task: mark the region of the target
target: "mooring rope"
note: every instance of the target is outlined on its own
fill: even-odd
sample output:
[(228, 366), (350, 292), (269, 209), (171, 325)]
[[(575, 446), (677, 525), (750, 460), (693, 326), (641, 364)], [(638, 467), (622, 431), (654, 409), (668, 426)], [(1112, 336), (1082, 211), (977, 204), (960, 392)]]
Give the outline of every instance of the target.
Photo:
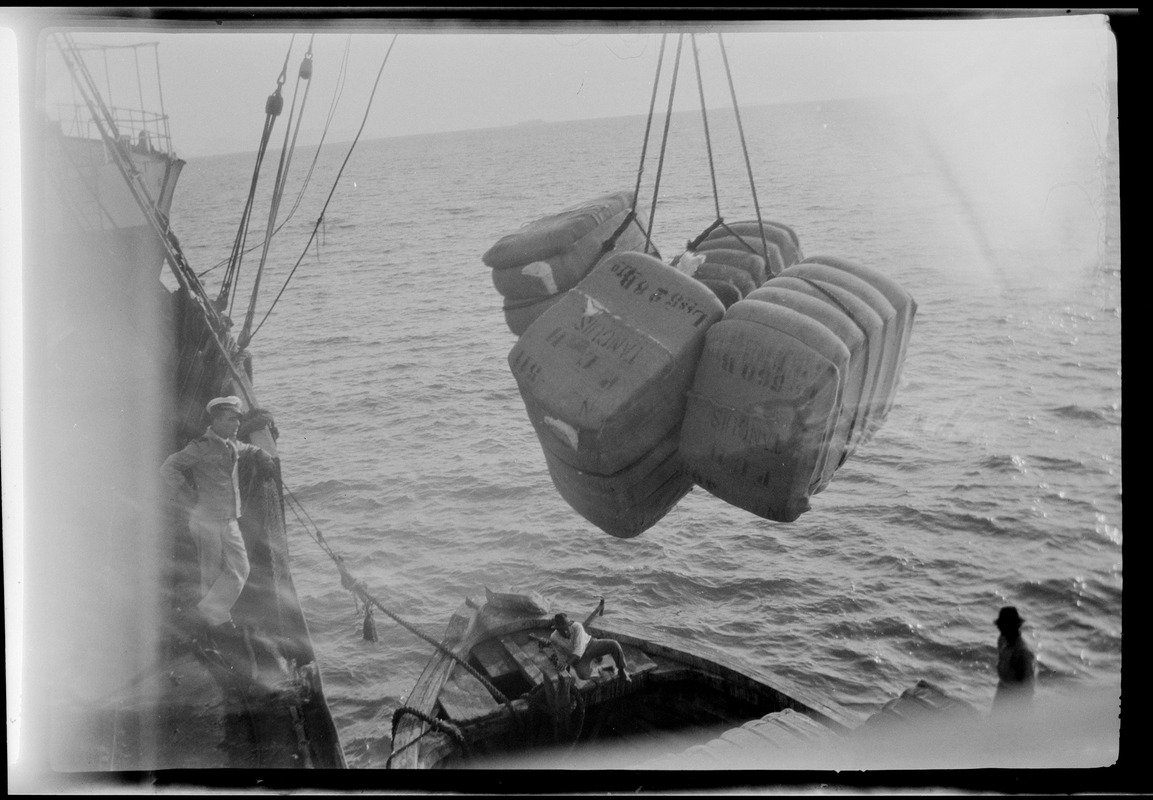
[(300, 502), (286, 486), (283, 493), (289, 500), (289, 506), (297, 519), (310, 535), (335, 564), (341, 576), (342, 586), (366, 603), (370, 603), (404, 628), (461, 666), (480, 682), (490, 693), (495, 700), (503, 704), (512, 712), (511, 701), (482, 674), (444, 645), (416, 628), (384, 605), (370, 593), (364, 581), (357, 579), (348, 571), (343, 558), (334, 551), (324, 538), (323, 534)]
[[(624, 222), (613, 235), (613, 242), (635, 218), (637, 205), (639, 200), (641, 183), (644, 170), (659, 84), (662, 69), (667, 38), (667, 34), (662, 36), (661, 40), (649, 109), (646, 121), (645, 133), (642, 142), (640, 162), (638, 166), (636, 184), (634, 190), (632, 207), (629, 214)], [(643, 231), (646, 235), (646, 243), (645, 252), (649, 251), (651, 244), (647, 231)], [(602, 255), (611, 249), (607, 242), (602, 251)]]

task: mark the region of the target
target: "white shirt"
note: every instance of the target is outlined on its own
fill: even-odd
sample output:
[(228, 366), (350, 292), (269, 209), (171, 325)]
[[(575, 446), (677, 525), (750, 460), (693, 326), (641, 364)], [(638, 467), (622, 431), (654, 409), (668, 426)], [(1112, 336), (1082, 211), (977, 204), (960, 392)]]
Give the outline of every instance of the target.
[(550, 639), (562, 655), (580, 658), (591, 640), (591, 636), (587, 633), (581, 624), (576, 622), (570, 622), (569, 635), (566, 637), (561, 635), (559, 631), (555, 631), (551, 634)]

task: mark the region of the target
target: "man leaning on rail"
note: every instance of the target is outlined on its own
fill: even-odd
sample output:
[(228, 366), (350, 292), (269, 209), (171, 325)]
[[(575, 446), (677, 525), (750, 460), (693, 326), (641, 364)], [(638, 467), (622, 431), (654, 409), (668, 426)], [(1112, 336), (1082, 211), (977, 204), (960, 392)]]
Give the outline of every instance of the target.
[[(237, 396), (216, 397), (207, 404), (210, 423), (205, 433), (165, 460), (160, 470), (168, 489), (168, 500), (171, 505), (191, 489), (195, 496), (189, 519), (189, 529), (196, 544), (199, 561), (201, 598), (198, 605), (183, 614), (182, 624), (194, 630), (232, 625), (231, 610), (243, 589), (249, 573), (249, 560), (238, 522), (242, 513), (238, 474), (239, 459), (255, 459), (261, 471), (275, 474), (276, 460), (262, 448), (236, 440), (242, 414), (242, 402)], [(185, 474), (192, 477), (191, 486)]]

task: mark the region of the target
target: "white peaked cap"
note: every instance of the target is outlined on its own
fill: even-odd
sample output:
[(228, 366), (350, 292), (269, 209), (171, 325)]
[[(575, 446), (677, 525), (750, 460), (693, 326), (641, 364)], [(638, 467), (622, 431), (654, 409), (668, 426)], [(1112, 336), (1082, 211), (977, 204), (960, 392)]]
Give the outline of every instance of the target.
[(242, 413), (242, 402), (240, 398), (236, 396), (227, 396), (225, 397), (217, 397), (208, 402), (206, 407), (209, 414), (218, 407), (223, 406), (230, 407), (238, 413)]

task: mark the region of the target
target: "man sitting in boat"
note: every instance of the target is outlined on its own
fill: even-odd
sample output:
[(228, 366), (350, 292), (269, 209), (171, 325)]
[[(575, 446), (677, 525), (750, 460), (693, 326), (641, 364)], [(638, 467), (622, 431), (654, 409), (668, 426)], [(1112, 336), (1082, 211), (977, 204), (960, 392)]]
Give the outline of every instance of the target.
[[(180, 451), (169, 456), (161, 467), (163, 477), (170, 490), (169, 502), (174, 502), (181, 492), (188, 489), (194, 490), (196, 499), (189, 518), (189, 527), (196, 544), (199, 558), (201, 601), (185, 620), (194, 627), (206, 626), (215, 627), (231, 623), (231, 609), (243, 590), (250, 569), (248, 557), (238, 522), (241, 510), (237, 463), (242, 458), (255, 458), (261, 470), (274, 473), (276, 466), (274, 458), (260, 447), (236, 440), (242, 413), (241, 399), (234, 396), (214, 398), (206, 406), (212, 420), (204, 435), (193, 440)], [(194, 485), (190, 487), (184, 472), (190, 471)]]
[(605, 655), (611, 655), (619, 675), (625, 681), (631, 681), (624, 653), (620, 644), (614, 640), (595, 638), (588, 634), (581, 623), (570, 621), (565, 614), (559, 613), (554, 616), (553, 631), (549, 641), (558, 655), (559, 666), (562, 670), (571, 667), (579, 678), (586, 681), (592, 677), (592, 665), (595, 660)]

